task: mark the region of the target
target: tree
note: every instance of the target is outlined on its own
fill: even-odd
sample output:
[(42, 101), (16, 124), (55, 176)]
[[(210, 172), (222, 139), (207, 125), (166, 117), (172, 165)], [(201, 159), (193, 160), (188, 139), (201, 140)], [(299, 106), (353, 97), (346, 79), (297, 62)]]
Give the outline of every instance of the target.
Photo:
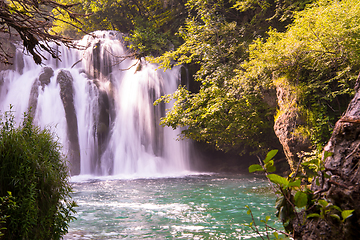
[[(57, 51), (49, 45), (49, 42), (54, 42), (58, 44), (61, 42), (67, 46), (74, 47), (74, 45), (70, 38), (63, 37), (52, 30), (53, 22), (57, 20), (64, 21), (60, 16), (66, 15), (70, 21), (66, 21), (66, 23), (75, 26), (71, 21), (79, 22), (78, 17), (81, 16), (73, 11), (74, 4), (61, 4), (55, 1), (49, 0), (0, 0), (0, 33), (7, 36), (15, 36), (20, 38), (26, 51), (32, 55), (34, 60), (39, 65), (45, 58), (41, 52), (42, 51), (48, 52), (54, 58), (59, 58)], [(0, 43), (0, 62), (7, 64), (11, 63), (10, 59), (12, 56), (7, 53), (2, 47), (2, 43)]]
[(153, 60), (165, 68), (171, 68), (173, 64), (196, 64), (199, 70), (195, 74), (195, 80), (201, 82), (200, 92), (192, 93), (181, 87), (176, 93), (162, 98), (162, 100), (176, 99), (174, 106), (162, 120), (162, 124), (174, 127), (187, 126), (182, 132), (183, 136), (210, 143), (225, 151), (234, 150), (240, 153), (248, 152), (263, 153), (272, 148), (278, 148), (279, 144), (273, 130), (273, 117), (275, 113), (275, 93), (273, 89), (259, 79), (244, 77), (243, 64), (248, 58), (248, 45), (256, 38), (266, 35), (266, 31), (270, 25), (285, 30), (286, 25), (291, 22), (293, 16), (290, 12), (304, 8), (304, 1), (238, 1), (188, 0), (187, 5), (189, 14), (184, 27), (180, 29), (179, 33), (184, 42), (180, 47), (172, 51), (167, 52), (160, 57)]
[(273, 29), (268, 32), (269, 37), (265, 39), (257, 39), (250, 47), (250, 56), (248, 61), (242, 65), (244, 76), (272, 85), (278, 83), (290, 85), (293, 89), (290, 93), (297, 102), (292, 103), (302, 114), (305, 121), (304, 129), (297, 128), (302, 134), (308, 134), (316, 147), (322, 148), (331, 135), (335, 123), (345, 110), (354, 93), (354, 86), (360, 70), (359, 38), (360, 34), (359, 28), (360, 20), (359, 16), (360, 12), (359, 1), (345, 0), (343, 1), (319, 1), (309, 6), (303, 11), (296, 13), (294, 21), (284, 33)]

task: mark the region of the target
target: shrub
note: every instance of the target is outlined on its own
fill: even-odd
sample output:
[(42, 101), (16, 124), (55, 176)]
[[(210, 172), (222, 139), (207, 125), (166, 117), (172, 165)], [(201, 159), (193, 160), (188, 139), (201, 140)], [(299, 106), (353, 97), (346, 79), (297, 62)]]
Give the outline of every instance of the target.
[[(7, 198), (10, 194), (12, 201), (3, 201), (1, 205), (0, 217), (4, 219), (1, 230), (3, 239), (59, 239), (68, 231), (68, 224), (73, 218), (75, 203), (70, 198), (71, 187), (68, 180), (69, 176), (69, 172), (59, 144), (48, 130), (42, 130), (38, 127), (34, 126), (30, 115), (24, 114), (24, 121), (19, 127), (15, 127), (14, 117), (8, 111), (4, 116), (5, 119), (0, 123), (0, 198)], [(10, 207), (5, 206), (8, 203), (12, 203)]]

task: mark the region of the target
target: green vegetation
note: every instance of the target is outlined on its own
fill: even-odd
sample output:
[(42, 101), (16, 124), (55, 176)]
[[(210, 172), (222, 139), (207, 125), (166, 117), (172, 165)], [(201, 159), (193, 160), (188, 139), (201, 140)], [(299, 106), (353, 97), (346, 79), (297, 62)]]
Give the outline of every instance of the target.
[[(314, 3), (301, 1), (260, 1), (264, 4), (258, 4), (259, 1), (202, 1), (189, 0), (187, 4), (191, 11), (185, 25), (179, 33), (185, 41), (180, 47), (154, 60), (169, 69), (174, 64), (193, 64), (198, 66), (198, 70), (194, 76), (195, 80), (202, 82), (198, 93), (190, 92), (181, 86), (173, 95), (163, 97), (161, 100), (177, 99), (174, 106), (162, 120), (162, 124), (174, 127), (189, 126), (181, 133), (186, 137), (208, 142), (223, 150), (231, 150), (261, 153), (275, 147), (277, 142), (273, 130), (276, 102), (275, 89), (286, 85), (291, 101), (283, 103), (298, 110), (305, 123), (295, 130), (294, 134), (307, 134), (316, 149), (321, 149), (329, 137), (336, 121), (342, 114), (354, 93), (353, 89), (359, 70), (359, 40), (360, 6), (359, 1), (318, 1)], [(278, 112), (291, 110), (285, 107)], [(260, 29), (256, 34), (253, 29)]]
[(334, 124), (346, 108), (353, 94), (353, 88), (360, 69), (359, 60), (359, 38), (360, 8), (359, 1), (320, 1), (295, 14), (295, 19), (284, 34), (272, 29), (268, 32), (269, 36), (266, 40), (258, 39), (249, 47), (250, 53), (250, 58), (243, 66), (246, 70), (246, 74), (256, 79), (261, 79), (263, 83), (270, 84), (280, 78), (295, 89), (291, 93), (301, 111), (306, 119), (306, 132), (312, 133), (310, 137), (314, 145), (321, 148), (330, 137)]
[(160, 100), (176, 99), (174, 106), (162, 120), (162, 124), (173, 127), (182, 126), (187, 126), (186, 130), (182, 131), (183, 136), (209, 143), (224, 151), (235, 151), (239, 153), (264, 153), (270, 149), (279, 147), (279, 143), (273, 131), (273, 118), (276, 109), (275, 94), (271, 83), (249, 76), (244, 68), (244, 63), (249, 57), (249, 45), (255, 37), (265, 36), (268, 27), (275, 25), (281, 29), (291, 20), (290, 10), (302, 8), (299, 0), (291, 3), (279, 3), (276, 9), (274, 1), (262, 1), (262, 5), (257, 1), (197, 1), (193, 0), (186, 3), (190, 13), (184, 27), (180, 29), (179, 35), (184, 39), (184, 43), (177, 49), (166, 53), (153, 61), (160, 63), (163, 68), (170, 68), (176, 59), (176, 64), (195, 64), (199, 69), (194, 76), (195, 80), (201, 82), (200, 92), (192, 93), (181, 87), (172, 95), (164, 97)]
[[(137, 59), (148, 55), (148, 60), (159, 63), (164, 69), (181, 64), (190, 65), (194, 80), (200, 82), (200, 90), (193, 93), (181, 86), (173, 95), (166, 96), (158, 101), (176, 99), (175, 105), (162, 120), (162, 124), (175, 128), (185, 126), (181, 136), (209, 143), (224, 151), (264, 153), (271, 149), (281, 147), (273, 130), (274, 118), (289, 110), (296, 111), (304, 124), (298, 125), (293, 134), (302, 135), (310, 139), (315, 149), (320, 150), (329, 137), (336, 121), (340, 117), (354, 93), (353, 89), (360, 67), (358, 63), (359, 15), (359, 2), (346, 0), (340, 1), (310, 0), (306, 1), (294, 0), (287, 1), (271, 0), (258, 1), (252, 0), (205, 0), (173, 0), (169, 1), (151, 0), (142, 1), (104, 0), (95, 2), (86, 0), (72, 0), (71, 3), (80, 3), (76, 8), (77, 12), (88, 15), (81, 28), (89, 31), (109, 29), (123, 32), (133, 54)], [(290, 96), (280, 109), (276, 102), (276, 90), (284, 86)], [(76, 29), (66, 26), (60, 21), (56, 21), (54, 30), (75, 35)]]
[[(87, 16), (82, 24), (78, 23), (74, 23), (74, 25), (88, 32), (99, 30), (115, 30), (126, 34), (125, 40), (131, 42), (130, 46), (136, 58), (139, 58), (152, 55), (158, 56), (167, 50), (179, 45), (180, 41), (179, 37), (175, 35), (180, 25), (184, 22), (186, 16), (185, 5), (185, 0), (170, 0), (166, 1), (152, 0), (103, 0), (99, 1), (81, 0), (62, 0), (61, 3), (74, 3), (79, 5), (75, 8), (77, 12)], [(74, 27), (65, 23), (71, 20), (67, 15), (63, 15), (63, 18), (59, 17), (59, 21), (55, 21), (54, 31), (73, 37), (77, 35), (81, 36), (82, 32)]]
[[(62, 4), (75, 3), (74, 11), (87, 16), (81, 27), (88, 32), (96, 30), (115, 30), (125, 33), (124, 40), (128, 41), (134, 57), (139, 59), (146, 56), (149, 61), (155, 62), (165, 69), (178, 65), (191, 66), (193, 80), (200, 82), (200, 88), (195, 93), (181, 85), (175, 93), (162, 97), (157, 102), (175, 100), (174, 105), (162, 120), (162, 124), (175, 128), (183, 126), (182, 136), (211, 144), (224, 151), (233, 151), (240, 153), (264, 154), (271, 149), (280, 147), (274, 131), (274, 122), (288, 111), (296, 111), (303, 124), (297, 126), (292, 134), (306, 137), (311, 140), (313, 147), (294, 173), (287, 178), (271, 173), (275, 170), (273, 158), (276, 152), (271, 151), (262, 164), (250, 166), (250, 171), (264, 171), (278, 191), (277, 213), (289, 233), (293, 230), (290, 222), (299, 217), (298, 209), (303, 209), (306, 218), (319, 218), (331, 224), (335, 221), (341, 226), (351, 214), (351, 210), (344, 210), (331, 204), (322, 196), (310, 190), (307, 184), (321, 177), (325, 177), (323, 162), (319, 154), (331, 135), (334, 125), (346, 108), (353, 94), (360, 67), (360, 0), (216, 0), (101, 0), (97, 1), (81, 0), (60, 0)], [(11, 164), (1, 164), (1, 174), (0, 178), (9, 181), (1, 181), (0, 196), (1, 211), (0, 224), (8, 229), (1, 231), (7, 236), (20, 236), (24, 238), (40, 238), (28, 229), (40, 229), (36, 234), (56, 232), (58, 237), (65, 232), (73, 206), (71, 202), (58, 203), (67, 198), (70, 189), (66, 182), (65, 167), (56, 163), (47, 164), (61, 158), (60, 154), (48, 149), (59, 149), (55, 143), (46, 143), (50, 136), (32, 126), (31, 121), (27, 117), (22, 128), (15, 129), (10, 117), (4, 124), (1, 131), (1, 146), (11, 146), (15, 149), (4, 147), (0, 151), (9, 150), (16, 158), (2, 157), (1, 161), (10, 160)], [(54, 31), (70, 35), (78, 34), (76, 27), (81, 24), (73, 21), (73, 27), (64, 24), (71, 21), (73, 15), (54, 10)], [(275, 95), (280, 89), (287, 95), (281, 99)], [(48, 206), (49, 210), (38, 212), (35, 203), (44, 208)], [(56, 189), (56, 193), (47, 194), (45, 190)], [(26, 209), (29, 215), (20, 216)], [(52, 172), (47, 175), (45, 168)]]
[[(277, 210), (276, 215), (282, 222), (286, 232), (278, 231), (274, 233), (275, 238), (279, 239), (278, 232), (287, 236), (293, 236), (294, 226), (299, 228), (305, 224), (307, 218), (320, 218), (337, 233), (341, 232), (345, 223), (346, 219), (352, 216), (354, 210), (344, 210), (328, 201), (321, 191), (312, 191), (309, 184), (313, 182), (322, 190), (324, 186), (324, 179), (330, 179), (330, 176), (325, 173), (324, 160), (332, 154), (328, 152), (324, 153), (323, 159), (316, 159), (303, 163), (297, 167), (297, 172), (292, 173), (289, 177), (286, 178), (272, 172), (276, 171), (273, 158), (277, 154), (278, 150), (272, 150), (267, 154), (265, 159), (258, 164), (251, 165), (249, 168), (250, 173), (259, 171), (264, 173), (269, 180), (277, 197), (275, 206)], [(246, 225), (250, 227), (264, 239), (261, 235), (256, 225), (254, 218), (252, 218), (252, 222)], [(272, 228), (267, 224), (271, 216), (266, 216), (265, 221), (261, 220), (266, 226), (266, 234), (269, 234), (268, 227)], [(245, 206), (249, 209), (247, 213), (252, 216), (251, 209), (247, 206)], [(307, 168), (307, 174), (302, 174), (305, 172), (304, 167)]]
[(33, 126), (31, 117), (28, 115), (24, 115), (24, 121), (20, 127), (16, 128), (13, 118), (11, 114), (6, 113), (0, 127), (0, 231), (1, 239), (60, 239), (67, 231), (69, 222), (74, 218), (73, 216), (75, 204), (70, 198), (71, 187), (68, 181), (68, 176), (69, 172), (65, 160), (61, 154), (59, 144), (54, 140), (54, 136), (46, 130), (41, 130), (37, 127)]

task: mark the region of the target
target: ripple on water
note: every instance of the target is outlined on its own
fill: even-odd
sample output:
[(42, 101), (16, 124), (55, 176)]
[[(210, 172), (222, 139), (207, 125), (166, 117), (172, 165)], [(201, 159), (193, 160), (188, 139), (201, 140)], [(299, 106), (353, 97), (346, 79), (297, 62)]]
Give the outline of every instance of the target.
[(75, 191), (72, 198), (78, 203), (77, 214), (77, 220), (70, 224), (70, 231), (64, 239), (116, 239), (125, 238), (140, 239), (144, 238), (157, 239), (175, 238), (180, 239), (223, 239), (227, 238), (250, 239), (255, 237), (252, 231), (241, 224), (251, 221), (251, 217), (246, 214), (247, 210), (244, 206), (249, 204), (256, 218), (263, 218), (267, 215), (273, 216), (274, 211), (273, 206), (275, 200), (273, 196), (252, 191), (268, 184), (262, 179), (249, 178), (242, 176), (231, 176), (208, 175), (177, 178), (149, 179), (117, 180), (110, 180), (73, 183)]

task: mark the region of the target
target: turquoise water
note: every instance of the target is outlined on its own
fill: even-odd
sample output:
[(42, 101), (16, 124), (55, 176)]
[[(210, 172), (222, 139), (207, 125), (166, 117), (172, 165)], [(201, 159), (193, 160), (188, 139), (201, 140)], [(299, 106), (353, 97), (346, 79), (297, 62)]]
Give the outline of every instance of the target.
[[(243, 224), (251, 221), (251, 217), (247, 215), (245, 205), (250, 205), (257, 222), (269, 215), (275, 220), (274, 209), (275, 197), (270, 192), (267, 181), (263, 178), (258, 178), (253, 176), (235, 175), (196, 175), (177, 178), (144, 179), (122, 180), (92, 180), (84, 182), (73, 183), (74, 192), (72, 197), (78, 204), (76, 220), (70, 224), (69, 234), (64, 239), (197, 239), (256, 239), (257, 234)], [(276, 227), (280, 228), (280, 224), (276, 223)]]

